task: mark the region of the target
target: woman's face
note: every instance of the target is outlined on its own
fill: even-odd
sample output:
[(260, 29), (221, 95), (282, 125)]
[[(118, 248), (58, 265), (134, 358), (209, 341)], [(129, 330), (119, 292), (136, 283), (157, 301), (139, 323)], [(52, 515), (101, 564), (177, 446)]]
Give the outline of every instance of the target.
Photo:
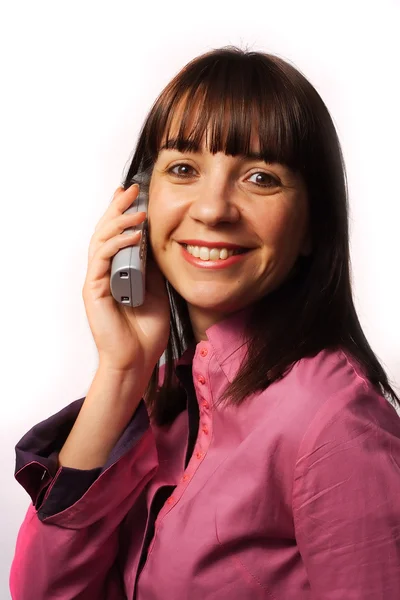
[[(308, 206), (306, 190), (302, 178), (281, 164), (267, 164), (261, 159), (227, 155), (221, 152), (212, 156), (203, 145), (198, 152), (180, 152), (174, 149), (161, 149), (155, 164), (149, 190), (149, 213), (150, 239), (155, 259), (161, 271), (178, 293), (187, 301), (190, 314), (207, 314), (212, 322), (249, 305), (279, 286), (287, 276), (299, 255), (311, 252), (308, 237)], [(232, 244), (245, 252), (230, 258)], [(258, 148), (253, 146), (252, 151), (257, 152)]]

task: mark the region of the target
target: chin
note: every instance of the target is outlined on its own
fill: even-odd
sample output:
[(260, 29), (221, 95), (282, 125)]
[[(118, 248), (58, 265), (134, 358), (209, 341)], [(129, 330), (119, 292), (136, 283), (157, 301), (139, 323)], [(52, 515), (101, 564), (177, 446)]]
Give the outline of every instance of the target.
[(242, 294), (239, 298), (237, 295), (227, 296), (227, 294), (220, 295), (207, 293), (194, 293), (194, 289), (187, 293), (183, 290), (178, 290), (178, 292), (190, 306), (194, 307), (198, 310), (205, 311), (223, 313), (231, 313), (239, 310), (245, 307), (249, 303), (244, 301), (245, 294)]

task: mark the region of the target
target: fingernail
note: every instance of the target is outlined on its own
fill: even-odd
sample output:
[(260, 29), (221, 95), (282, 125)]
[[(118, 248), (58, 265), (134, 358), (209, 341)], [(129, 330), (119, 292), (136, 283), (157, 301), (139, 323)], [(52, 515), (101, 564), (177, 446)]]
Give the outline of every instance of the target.
[(129, 236), (137, 236), (137, 234), (141, 234), (141, 230), (138, 230), (133, 232), (131, 231), (125, 231), (120, 235)]

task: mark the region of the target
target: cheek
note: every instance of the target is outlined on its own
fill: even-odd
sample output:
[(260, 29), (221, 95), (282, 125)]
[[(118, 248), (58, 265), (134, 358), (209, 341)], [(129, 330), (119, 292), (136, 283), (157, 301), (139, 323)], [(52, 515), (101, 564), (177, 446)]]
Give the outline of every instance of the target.
[(162, 194), (155, 189), (149, 196), (148, 214), (148, 218), (150, 234), (150, 243), (155, 253), (165, 248), (167, 242), (176, 226), (177, 218), (176, 210), (170, 209), (166, 211), (166, 206), (168, 206), (168, 199), (165, 194)]
[(163, 228), (165, 228), (167, 215), (165, 213), (162, 209), (162, 204), (160, 195), (156, 190), (152, 190), (149, 195), (148, 214), (148, 218), (150, 233), (150, 239), (153, 247), (155, 245), (161, 240), (162, 236)]
[(288, 216), (284, 211), (274, 210), (276, 211), (268, 211), (264, 214), (258, 215), (253, 224), (255, 230), (266, 245), (273, 247), (280, 244), (281, 240), (285, 238), (288, 231), (288, 226), (290, 226)]
[(157, 216), (157, 210), (155, 210), (155, 206), (150, 204), (149, 201), (148, 212), (149, 241), (153, 252), (153, 256), (156, 257), (158, 252), (158, 243), (161, 239), (160, 222)]
[(284, 253), (291, 254), (297, 251), (303, 237), (304, 227), (304, 216), (301, 211), (279, 210), (259, 217), (258, 221), (258, 232), (265, 245), (272, 252)]

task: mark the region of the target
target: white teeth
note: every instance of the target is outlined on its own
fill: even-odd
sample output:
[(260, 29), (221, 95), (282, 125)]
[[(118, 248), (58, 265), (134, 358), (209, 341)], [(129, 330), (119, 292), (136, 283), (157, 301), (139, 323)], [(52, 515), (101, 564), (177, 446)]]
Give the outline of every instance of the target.
[(224, 248), (220, 249), (216, 248), (200, 247), (199, 246), (187, 245), (186, 249), (189, 253), (195, 257), (205, 261), (211, 260), (213, 261), (220, 260), (224, 260), (233, 255), (235, 251)]
[(209, 248), (205, 247), (200, 247), (200, 251), (199, 258), (206, 261), (210, 259), (210, 252)]
[(211, 261), (219, 260), (220, 258), (220, 250), (216, 249), (211, 249), (209, 253), (209, 257)]

